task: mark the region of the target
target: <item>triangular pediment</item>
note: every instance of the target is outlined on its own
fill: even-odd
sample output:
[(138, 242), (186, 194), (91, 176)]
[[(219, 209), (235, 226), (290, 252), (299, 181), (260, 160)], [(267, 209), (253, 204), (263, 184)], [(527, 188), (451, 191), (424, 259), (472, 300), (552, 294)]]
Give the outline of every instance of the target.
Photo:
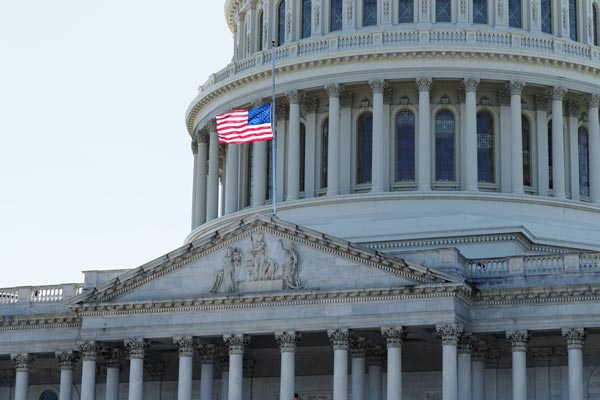
[(291, 291), (323, 291), (405, 287), (428, 284), (459, 283), (461, 279), (333, 237), (277, 219), (257, 214), (242, 220), (238, 223), (204, 236), (191, 243), (139, 268), (132, 270), (73, 299), (72, 304), (139, 302), (202, 298), (213, 296), (236, 296), (249, 293), (273, 293)]

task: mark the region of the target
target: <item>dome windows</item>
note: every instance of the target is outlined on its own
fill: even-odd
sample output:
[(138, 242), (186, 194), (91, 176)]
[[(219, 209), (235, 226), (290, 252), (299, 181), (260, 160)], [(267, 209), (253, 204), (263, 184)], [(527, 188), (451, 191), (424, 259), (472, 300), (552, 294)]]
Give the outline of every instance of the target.
[(338, 31), (342, 29), (343, 11), (343, 0), (330, 0), (330, 32)]
[(494, 135), (493, 120), (492, 115), (486, 111), (479, 111), (476, 116), (477, 132), (477, 149), (478, 155), (477, 159), (478, 163), (478, 181), (485, 183), (495, 183), (495, 167), (494, 169), (495, 156)]
[(362, 26), (372, 26), (377, 24), (377, 0), (363, 0), (363, 13)]
[(488, 24), (488, 0), (473, 0), (473, 23), (480, 24)]
[(529, 119), (523, 114), (521, 118), (522, 132), (522, 138), (523, 160), (523, 185), (527, 187), (532, 187), (532, 157), (531, 134), (531, 125)]
[(414, 0), (399, 0), (399, 18), (398, 23), (414, 23)]
[(569, 0), (569, 33), (571, 40), (578, 41), (577, 22), (577, 14), (578, 10), (577, 5), (577, 0)]
[(395, 123), (395, 182), (415, 182), (415, 116), (413, 112), (409, 110), (401, 110), (396, 114)]
[(439, 182), (454, 182), (456, 179), (455, 169), (456, 165), (455, 124), (455, 116), (450, 110), (441, 110), (436, 114), (435, 121), (435, 180)]
[(521, 0), (509, 0), (508, 4), (509, 6), (509, 26), (516, 28), (522, 28), (522, 7)]
[(279, 45), (283, 45), (286, 40), (285, 36), (286, 32), (286, 11), (285, 0), (281, 0), (277, 8), (277, 39)]
[(311, 36), (312, 16), (312, 0), (302, 0), (302, 39), (307, 38)]
[(552, 34), (552, 4), (551, 0), (541, 0), (541, 26), (542, 32)]
[(452, 0), (436, 0), (435, 5), (435, 10), (436, 22), (451, 22), (452, 10)]
[(578, 144), (579, 166), (579, 179), (580, 195), (588, 197), (590, 194), (589, 165), (589, 139), (588, 130), (584, 127), (579, 127), (578, 134)]
[(365, 112), (359, 116), (357, 125), (356, 168), (356, 184), (366, 184), (371, 182), (372, 174), (372, 162), (373, 116), (371, 112)]
[(329, 120), (325, 119), (322, 124), (321, 134), (320, 141), (320, 188), (323, 189), (327, 188), (328, 162), (328, 146)]

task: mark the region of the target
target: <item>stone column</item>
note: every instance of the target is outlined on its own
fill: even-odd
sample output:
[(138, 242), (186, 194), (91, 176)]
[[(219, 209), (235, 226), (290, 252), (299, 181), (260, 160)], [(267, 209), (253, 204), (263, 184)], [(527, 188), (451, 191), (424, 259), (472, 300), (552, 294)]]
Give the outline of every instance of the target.
[(111, 349), (103, 352), (103, 357), (106, 367), (106, 393), (105, 400), (119, 400), (120, 371), (120, 368), (123, 357), (123, 353), (121, 349), (117, 348)]
[(570, 155), (569, 159), (570, 163), (568, 170), (567, 176), (569, 176), (570, 190), (570, 198), (576, 201), (580, 200), (579, 164), (579, 148), (578, 144), (579, 118), (579, 104), (573, 101), (567, 101), (566, 104), (568, 127), (568, 135), (567, 135), (569, 146), (568, 146)]
[(208, 125), (209, 135), (209, 167), (207, 185), (207, 212), (206, 210), (207, 222), (217, 218), (218, 214), (218, 203), (219, 181), (219, 146), (215, 120), (211, 120)]
[(532, 348), (531, 351), (534, 363), (535, 385), (535, 400), (550, 400), (550, 384), (549, 369), (552, 352), (552, 348), (546, 347), (544, 348)]
[(350, 340), (351, 367), (352, 387), (352, 400), (365, 400), (365, 376), (366, 354), (367, 343), (364, 337), (352, 336)]
[(527, 400), (527, 381), (526, 358), (526, 351), (529, 340), (529, 335), (527, 331), (510, 331), (505, 334), (511, 345), (512, 353), (512, 382), (513, 400)]
[(452, 324), (439, 325), (435, 327), (442, 340), (443, 350), (442, 381), (442, 400), (457, 400), (458, 388), (457, 361), (457, 343), (459, 335), (462, 333), (462, 329), (458, 324), (450, 323)]
[(250, 340), (247, 336), (240, 334), (235, 334), (233, 335), (224, 335), (224, 340), (229, 349), (229, 363), (228, 396), (228, 400), (242, 400), (243, 396), (243, 356), (244, 350)]
[(78, 358), (77, 354), (71, 351), (66, 352), (56, 352), (55, 356), (60, 367), (61, 371), (60, 379), (60, 383), (59, 400), (72, 400), (73, 376), (73, 371)]
[(592, 203), (600, 204), (600, 125), (598, 112), (598, 108), (600, 100), (600, 94), (593, 94), (588, 97), (587, 101), (589, 125), (589, 154), (591, 155), (589, 158), (590, 185), (590, 199)]
[(537, 147), (538, 171), (538, 195), (547, 197), (549, 194), (549, 175), (548, 124), (547, 117), (549, 102), (547, 97), (542, 95), (535, 95), (536, 115), (536, 125)]
[(293, 331), (287, 331), (275, 333), (275, 338), (279, 345), (281, 353), (280, 393), (280, 400), (294, 400), (295, 386), (295, 357), (296, 345), (300, 339), (300, 335)]
[(511, 135), (512, 123), (511, 124), (510, 93), (507, 88), (506, 90), (499, 90), (497, 93), (498, 101), (500, 108), (499, 123), (500, 121), (500, 143), (500, 171), (501, 189), (502, 193), (511, 193), (512, 189), (511, 177), (512, 173)]
[(197, 226), (197, 207), (198, 175), (197, 177), (198, 169), (198, 148), (197, 144), (196, 135), (194, 135), (191, 143), (191, 147), (193, 155), (193, 179), (192, 202), (192, 207), (191, 228), (193, 231)]
[(300, 169), (300, 106), (301, 94), (297, 89), (286, 93), (290, 108), (288, 156), (287, 181), (287, 200), (297, 200), (299, 197), (300, 175), (299, 177)]
[(398, 326), (396, 327), (385, 327), (381, 329), (382, 336), (386, 339), (387, 349), (387, 364), (388, 368), (387, 381), (387, 398), (389, 399), (402, 400), (402, 344), (406, 334), (403, 327)]
[(373, 110), (372, 141), (372, 165), (371, 170), (372, 174), (371, 181), (371, 192), (380, 192), (384, 191), (384, 171), (385, 151), (388, 150), (384, 148), (385, 141), (383, 136), (389, 133), (383, 130), (384, 124), (384, 92), (386, 85), (385, 80), (376, 80), (368, 82), (373, 92)]
[(82, 374), (81, 393), (80, 400), (95, 400), (95, 395), (96, 365), (97, 353), (100, 347), (93, 341), (80, 344), (80, 351), (82, 359)]
[(340, 145), (339, 141), (340, 133), (340, 98), (341, 89), (339, 84), (331, 84), (325, 87), (329, 97), (328, 146), (327, 195), (330, 196), (339, 194), (340, 187), (339, 174), (339, 165)]
[(282, 101), (278, 103), (276, 112), (277, 122), (276, 120), (277, 125), (276, 156), (276, 164), (277, 168), (276, 179), (276, 197), (278, 202), (283, 202), (284, 198), (285, 186), (284, 188), (286, 178), (285, 174), (285, 152), (287, 137), (287, 133), (289, 117), (289, 106)]
[(33, 356), (28, 353), (18, 353), (10, 355), (13, 362), (15, 369), (16, 373), (15, 388), (15, 400), (28, 400), (29, 373), (29, 369), (34, 360)]
[(512, 193), (517, 194), (524, 194), (523, 181), (523, 153), (522, 130), (522, 121), (521, 98), (522, 91), (525, 87), (525, 83), (520, 81), (511, 81), (508, 85), (508, 90), (510, 91), (511, 101), (511, 152), (512, 156), (511, 161), (511, 175)]
[(383, 350), (380, 346), (372, 345), (367, 345), (368, 383), (369, 392), (368, 395), (368, 400), (382, 400), (382, 376), (383, 354)]
[(339, 194), (349, 194), (351, 191), (352, 181), (351, 183), (352, 168), (352, 124), (352, 110), (354, 95), (351, 91), (343, 90), (340, 95), (340, 129), (339, 150), (340, 154), (339, 159)]
[(552, 94), (552, 159), (553, 197), (560, 199), (566, 199), (565, 180), (564, 129), (563, 106), (563, 96), (567, 93), (567, 89), (560, 87), (554, 87)]
[(192, 400), (192, 367), (194, 348), (194, 341), (193, 337), (175, 337), (173, 340), (174, 344), (178, 347), (179, 363), (178, 387), (177, 396), (178, 400)]
[(569, 386), (569, 400), (584, 400), (585, 396), (584, 391), (583, 366), (582, 349), (586, 338), (586, 334), (584, 328), (573, 328), (571, 329), (563, 329), (562, 334), (567, 342), (568, 354)]
[(126, 347), (129, 353), (130, 363), (129, 388), (129, 395), (128, 400), (143, 400), (143, 373), (144, 355), (145, 351), (148, 346), (147, 342), (143, 339), (135, 338), (131, 338), (124, 341)]
[(220, 353), (218, 357), (220, 369), (221, 369), (221, 396), (220, 396), (222, 400), (228, 400), (228, 393), (229, 371), (229, 358), (228, 353)]
[(471, 395), (472, 400), (485, 400), (485, 356), (486, 346), (484, 342), (473, 337), (472, 343), (471, 364), (471, 370), (472, 386)]
[(261, 141), (252, 143), (252, 149), (253, 153), (252, 162), (252, 206), (255, 207), (265, 205), (267, 193), (268, 188), (267, 175), (268, 168), (270, 168), (270, 161), (268, 158), (268, 148), (271, 144), (271, 141)]
[(197, 165), (197, 184), (195, 189), (196, 191), (196, 202), (194, 206), (196, 209), (196, 226), (200, 226), (206, 222), (207, 210), (207, 168), (208, 146), (208, 136), (206, 132), (198, 132), (197, 137), (198, 148)]
[(432, 78), (419, 78), (415, 80), (419, 94), (419, 111), (418, 113), (419, 125), (417, 137), (417, 180), (419, 191), (431, 191), (431, 141), (430, 120), (431, 116), (430, 105), (430, 92), (432, 85)]
[(477, 125), (476, 92), (481, 80), (469, 78), (471, 79), (464, 79), (463, 83), (465, 90), (465, 104), (466, 108), (465, 119), (465, 163), (461, 168), (465, 168), (466, 188), (467, 191), (478, 191), (478, 164)]
[(334, 362), (333, 385), (333, 396), (332, 400), (347, 400), (348, 394), (348, 359), (349, 337), (348, 329), (336, 329), (327, 331), (334, 350)]
[(212, 344), (203, 343), (198, 345), (198, 351), (201, 363), (201, 386), (200, 391), (201, 393), (200, 400), (213, 400), (214, 375), (214, 365), (217, 354), (217, 350), (216, 346)]
[(304, 103), (306, 113), (305, 134), (305, 158), (303, 161), (305, 165), (305, 185), (304, 192), (305, 198), (311, 198), (315, 196), (315, 172), (316, 148), (316, 114), (318, 107), (318, 97), (314, 97), (306, 100)]
[(226, 169), (227, 177), (225, 183), (225, 209), (224, 214), (229, 214), (238, 211), (238, 199), (239, 165), (239, 149), (240, 145), (227, 144), (226, 165)]
[(465, 332), (459, 337), (457, 350), (458, 354), (457, 358), (458, 378), (458, 399), (463, 400), (472, 400), (472, 366), (471, 347), (472, 337), (469, 333)]

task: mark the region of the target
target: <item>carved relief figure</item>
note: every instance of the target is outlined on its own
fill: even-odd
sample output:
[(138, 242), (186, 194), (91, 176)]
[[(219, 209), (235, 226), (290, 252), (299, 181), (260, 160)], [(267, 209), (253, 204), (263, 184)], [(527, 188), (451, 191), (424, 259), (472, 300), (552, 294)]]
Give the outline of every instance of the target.
[(222, 285), (225, 293), (236, 293), (236, 288), (235, 279), (236, 269), (239, 265), (241, 261), (241, 253), (239, 249), (235, 248), (228, 248), (225, 253), (224, 260), (223, 269), (217, 273), (210, 291), (212, 293), (216, 293)]
[(255, 280), (272, 280), (277, 270), (277, 266), (274, 261), (266, 256), (266, 245), (263, 234), (259, 233), (257, 236), (252, 238), (252, 243), (253, 247), (247, 257), (246, 262), (247, 273), (250, 279)]
[(300, 289), (303, 287), (299, 277), (299, 264), (298, 255), (294, 247), (293, 243), (290, 243), (289, 248), (285, 248), (281, 239), (279, 242), (284, 252), (284, 259), (282, 267), (282, 276), (284, 283), (284, 288), (293, 290)]

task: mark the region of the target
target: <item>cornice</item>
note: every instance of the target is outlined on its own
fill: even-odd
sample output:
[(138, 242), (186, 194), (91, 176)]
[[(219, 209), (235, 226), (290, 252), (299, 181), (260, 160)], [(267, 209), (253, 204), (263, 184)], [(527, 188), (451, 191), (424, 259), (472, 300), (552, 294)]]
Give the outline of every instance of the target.
[(75, 328), (81, 327), (81, 318), (74, 313), (60, 315), (52, 314), (21, 315), (13, 316), (3, 316), (0, 320), (0, 332), (5, 331), (15, 331), (41, 329), (52, 329)]
[(493, 306), (511, 306), (523, 304), (527, 304), (589, 302), (596, 302), (600, 301), (600, 284), (588, 284), (586, 285), (572, 285), (533, 287), (513, 288), (485, 289), (477, 292), (472, 299), (474, 307), (483, 308)]

